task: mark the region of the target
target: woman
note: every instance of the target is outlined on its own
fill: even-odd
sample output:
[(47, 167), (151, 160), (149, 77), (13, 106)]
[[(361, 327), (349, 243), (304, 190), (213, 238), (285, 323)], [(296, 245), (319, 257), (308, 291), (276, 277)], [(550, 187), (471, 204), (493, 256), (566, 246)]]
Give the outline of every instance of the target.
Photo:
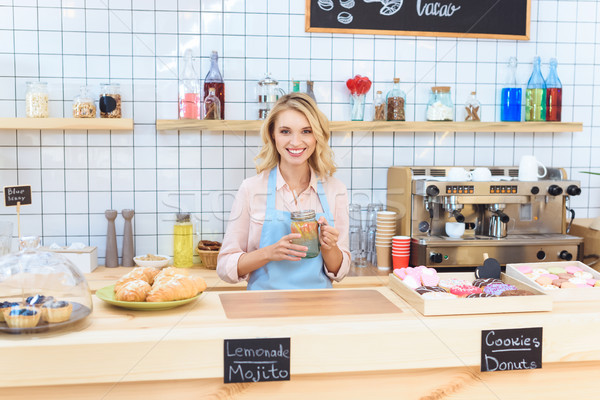
[[(340, 281), (347, 273), (350, 266), (350, 253), (348, 249), (348, 202), (347, 189), (342, 182), (332, 176), (336, 169), (333, 162), (333, 153), (328, 144), (330, 135), (328, 120), (309, 96), (303, 93), (291, 93), (280, 98), (270, 112), (261, 129), (261, 135), (264, 145), (258, 156), (257, 175), (243, 181), (239, 189), (232, 207), (230, 219), (218, 259), (217, 271), (220, 278), (231, 283), (248, 280), (248, 289), (293, 289), (330, 288), (332, 280)], [(320, 254), (313, 258), (304, 258), (308, 247), (292, 243), (292, 239), (299, 239), (301, 235), (290, 231), (291, 218), (289, 212), (310, 209), (316, 210), (319, 229)]]

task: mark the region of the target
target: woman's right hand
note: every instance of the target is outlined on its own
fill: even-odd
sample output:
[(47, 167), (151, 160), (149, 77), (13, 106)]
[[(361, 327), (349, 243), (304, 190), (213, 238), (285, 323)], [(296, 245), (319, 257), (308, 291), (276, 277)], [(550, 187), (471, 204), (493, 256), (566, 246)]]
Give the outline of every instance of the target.
[(272, 261), (288, 260), (293, 261), (298, 261), (305, 257), (308, 247), (291, 243), (293, 239), (298, 239), (302, 237), (300, 233), (292, 233), (282, 237), (279, 241), (270, 246), (269, 259)]

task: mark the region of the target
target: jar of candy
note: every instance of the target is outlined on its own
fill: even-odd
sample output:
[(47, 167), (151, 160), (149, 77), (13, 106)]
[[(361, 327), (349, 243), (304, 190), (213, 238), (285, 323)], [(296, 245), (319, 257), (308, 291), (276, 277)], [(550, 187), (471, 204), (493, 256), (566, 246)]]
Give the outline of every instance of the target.
[(122, 118), (121, 104), (120, 85), (115, 83), (111, 84), (100, 84), (100, 95), (99, 99), (100, 115), (101, 118)]
[(426, 116), (427, 121), (453, 121), (454, 112), (453, 109), (453, 104), (451, 98), (450, 87), (446, 86), (437, 86), (431, 88), (427, 109)]
[(318, 256), (320, 251), (318, 227), (318, 224), (315, 218), (316, 215), (314, 210), (304, 210), (300, 211), (291, 212), (291, 233), (299, 233), (303, 236), (301, 238), (292, 240), (292, 243), (308, 247), (307, 253), (305, 258), (312, 258)]
[(96, 108), (94, 100), (89, 94), (88, 87), (86, 86), (80, 86), (80, 94), (74, 99), (73, 106), (73, 118), (96, 118)]
[(49, 115), (48, 107), (49, 101), (48, 87), (46, 82), (27, 82), (26, 101), (26, 116), (30, 118), (47, 118)]

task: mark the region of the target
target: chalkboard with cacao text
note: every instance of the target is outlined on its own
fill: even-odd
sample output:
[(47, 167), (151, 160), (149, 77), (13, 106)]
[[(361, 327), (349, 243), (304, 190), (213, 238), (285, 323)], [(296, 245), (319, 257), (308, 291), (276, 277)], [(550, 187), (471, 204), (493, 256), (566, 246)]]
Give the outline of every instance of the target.
[(466, 37), (529, 40), (531, 0), (306, 0), (306, 32), (317, 32), (426, 36)]

